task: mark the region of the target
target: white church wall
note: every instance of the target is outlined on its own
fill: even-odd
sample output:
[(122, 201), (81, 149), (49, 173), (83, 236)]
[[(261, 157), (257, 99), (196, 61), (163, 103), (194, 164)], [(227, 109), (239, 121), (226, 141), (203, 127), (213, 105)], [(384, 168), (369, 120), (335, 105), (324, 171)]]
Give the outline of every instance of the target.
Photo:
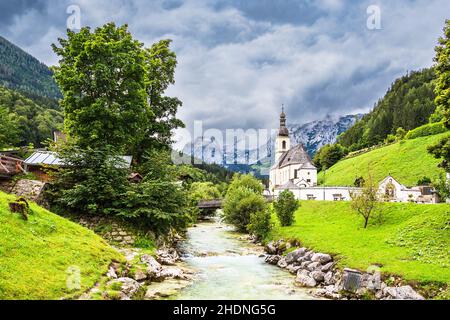
[[(307, 187), (305, 188), (300, 188), (290, 189), (298, 200), (307, 200), (330, 201), (351, 201), (350, 193), (362, 190), (358, 188), (342, 187)], [(284, 190), (280, 189), (276, 189), (274, 193), (276, 197)]]

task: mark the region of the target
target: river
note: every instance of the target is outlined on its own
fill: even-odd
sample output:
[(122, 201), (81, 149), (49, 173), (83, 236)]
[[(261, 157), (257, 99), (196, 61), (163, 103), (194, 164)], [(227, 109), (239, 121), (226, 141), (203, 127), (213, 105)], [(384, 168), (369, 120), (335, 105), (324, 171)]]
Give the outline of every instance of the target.
[(196, 273), (196, 278), (191, 284), (174, 295), (170, 299), (221, 299), (225, 300), (230, 299), (270, 300), (281, 299), (315, 299), (304, 290), (294, 286), (294, 276), (288, 272), (277, 267), (266, 264), (261, 256), (263, 252), (262, 248), (242, 239), (242, 235), (237, 233), (228, 225), (222, 223), (217, 219), (207, 222), (202, 222), (188, 229), (186, 240), (179, 245), (183, 255), (183, 262), (189, 269), (193, 269)]

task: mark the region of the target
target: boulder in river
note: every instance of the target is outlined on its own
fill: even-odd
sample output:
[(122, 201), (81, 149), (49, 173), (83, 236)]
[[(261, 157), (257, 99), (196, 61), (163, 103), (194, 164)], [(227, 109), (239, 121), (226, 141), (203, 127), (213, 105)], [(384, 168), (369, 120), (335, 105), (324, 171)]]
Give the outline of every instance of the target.
[(311, 277), (301, 273), (299, 273), (296, 278), (295, 281), (296, 284), (301, 286), (304, 287), (315, 287), (317, 284), (317, 282)]
[(277, 255), (270, 255), (266, 257), (265, 260), (266, 263), (274, 265), (277, 265), (278, 262), (281, 258), (281, 256)]

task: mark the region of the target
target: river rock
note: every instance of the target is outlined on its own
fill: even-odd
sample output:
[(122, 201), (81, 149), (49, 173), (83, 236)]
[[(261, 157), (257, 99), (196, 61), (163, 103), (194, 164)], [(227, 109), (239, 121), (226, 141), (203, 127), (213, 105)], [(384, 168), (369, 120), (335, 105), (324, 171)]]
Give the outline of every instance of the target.
[(301, 264), (301, 268), (303, 269), (307, 269), (308, 265), (312, 263), (311, 261), (303, 261)]
[(170, 249), (161, 249), (157, 251), (157, 261), (163, 265), (175, 265), (176, 261), (180, 258), (176, 250), (172, 248), (168, 248)]
[(316, 281), (312, 278), (304, 274), (300, 273), (298, 273), (296, 278), (295, 281), (296, 284), (301, 286), (304, 287), (314, 287), (317, 285)]
[(147, 265), (146, 273), (147, 273), (149, 279), (155, 281), (159, 281), (163, 280), (163, 278), (161, 274), (162, 268), (162, 267), (160, 263), (156, 261), (156, 259), (149, 255), (146, 254), (141, 257), (141, 261)]
[(140, 284), (135, 280), (134, 279), (125, 277), (121, 277), (121, 278), (114, 279), (108, 282), (107, 285), (109, 287), (114, 285), (114, 283), (120, 283), (121, 287), (120, 292), (124, 295), (120, 295), (122, 300), (127, 300), (127, 298), (131, 298), (139, 289), (140, 288)]
[(307, 269), (310, 271), (320, 270), (321, 266), (320, 262), (313, 262), (307, 265)]
[(274, 244), (274, 242), (270, 242), (266, 245), (265, 249), (267, 253), (271, 255), (275, 255), (277, 252), (277, 250)]
[(285, 258), (282, 258), (278, 261), (277, 266), (281, 268), (286, 268), (288, 265), (288, 263), (287, 263)]
[(367, 289), (371, 291), (376, 291), (381, 289), (382, 280), (381, 279), (381, 274), (380, 272), (376, 272), (372, 275), (369, 275), (369, 276), (367, 280)]
[(315, 262), (319, 262), (321, 264), (326, 264), (331, 261), (332, 261), (332, 257), (330, 255), (321, 253), (315, 253), (311, 258), (312, 261)]
[(186, 277), (181, 269), (174, 267), (166, 267), (168, 268), (163, 268), (160, 274), (161, 276), (162, 277), (166, 279), (166, 278), (177, 279), (181, 279), (183, 280), (188, 278)]
[(137, 269), (134, 273), (133, 275), (133, 279), (137, 281), (141, 281), (147, 279), (147, 274), (142, 271), (141, 269)]
[(323, 282), (324, 280), (324, 273), (320, 271), (313, 271), (308, 275), (311, 277), (317, 282)]
[(326, 285), (334, 285), (336, 282), (334, 278), (334, 276), (333, 272), (330, 271), (328, 272), (324, 275), (324, 281)]
[(384, 288), (383, 293), (389, 300), (424, 300), (424, 297), (423, 297), (415, 291), (414, 290), (411, 286), (407, 285), (406, 286), (398, 287), (388, 287)]
[(281, 258), (281, 256), (277, 255), (270, 255), (265, 258), (265, 262), (272, 265), (277, 265), (278, 262)]
[(306, 253), (306, 248), (302, 248), (295, 250), (291, 252), (286, 255), (286, 262), (289, 264), (296, 262), (300, 258)]
[(290, 273), (295, 274), (296, 274), (301, 267), (297, 265), (291, 264), (286, 267), (286, 268)]
[(331, 285), (329, 286), (325, 286), (324, 288), (316, 290), (315, 293), (316, 296), (323, 297), (330, 299), (332, 299), (337, 300), (341, 298), (341, 296), (336, 290), (335, 286)]
[(321, 271), (325, 273), (326, 273), (331, 270), (334, 265), (334, 262), (330, 262), (322, 266)]
[(311, 259), (314, 253), (312, 251), (308, 251), (308, 253), (307, 251), (303, 257), (305, 261), (311, 261)]

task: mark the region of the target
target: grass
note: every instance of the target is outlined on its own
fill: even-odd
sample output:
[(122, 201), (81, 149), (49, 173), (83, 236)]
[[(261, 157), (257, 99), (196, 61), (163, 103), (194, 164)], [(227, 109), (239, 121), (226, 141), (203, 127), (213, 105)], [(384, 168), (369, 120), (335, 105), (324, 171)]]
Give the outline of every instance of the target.
[[(74, 298), (94, 285), (107, 270), (108, 266), (112, 260), (122, 261), (123, 257), (102, 239), (91, 231), (83, 227), (50, 212), (34, 204), (31, 204), (31, 212), (27, 222), (18, 215), (9, 211), (8, 202), (16, 198), (0, 192), (0, 299), (49, 299)], [(81, 285), (79, 289), (69, 290), (66, 284), (69, 269), (80, 270), (81, 280)]]
[(342, 160), (328, 170), (319, 174), (318, 179), (326, 186), (353, 186), (355, 179), (361, 176), (367, 178), (369, 171), (376, 181), (380, 181), (390, 174), (401, 183), (407, 186), (415, 186), (420, 178), (427, 176), (432, 179), (436, 179), (442, 171), (437, 167), (439, 160), (435, 159), (427, 151), (427, 147), (437, 142), (444, 137), (450, 136), (446, 133), (420, 138), (410, 140), (406, 140), (384, 147), (366, 153), (349, 159)]
[(349, 202), (302, 201), (301, 206), (295, 215), (295, 222), (293, 226), (287, 227), (281, 227), (277, 224), (271, 234), (271, 239), (295, 239), (300, 241), (302, 245), (318, 251), (332, 254), (338, 257), (340, 267), (349, 267), (364, 270), (374, 265), (379, 265), (382, 273), (397, 275), (408, 281), (416, 281), (422, 283), (438, 283), (450, 285), (450, 206), (446, 204), (430, 205), (424, 205), (400, 203), (387, 203), (382, 205), (383, 222), (379, 223), (371, 222), (367, 229), (363, 229), (363, 218), (352, 211)]

